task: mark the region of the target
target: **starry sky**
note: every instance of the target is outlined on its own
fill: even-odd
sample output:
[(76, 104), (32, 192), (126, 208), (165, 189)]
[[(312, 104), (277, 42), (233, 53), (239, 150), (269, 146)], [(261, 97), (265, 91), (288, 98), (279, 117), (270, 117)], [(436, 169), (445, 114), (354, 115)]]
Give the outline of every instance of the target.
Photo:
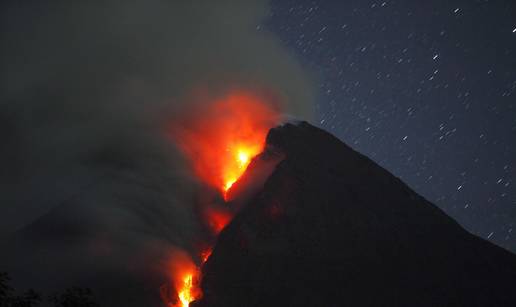
[(399, 177), (416, 191), (445, 211), (471, 232), (516, 253), (516, 1), (473, 0), (467, 1), (332, 1), (276, 0), (271, 3), (270, 19), (256, 27), (258, 31), (268, 30), (278, 35), (281, 41), (315, 77), (319, 90), (316, 108), (316, 124), (331, 132)]

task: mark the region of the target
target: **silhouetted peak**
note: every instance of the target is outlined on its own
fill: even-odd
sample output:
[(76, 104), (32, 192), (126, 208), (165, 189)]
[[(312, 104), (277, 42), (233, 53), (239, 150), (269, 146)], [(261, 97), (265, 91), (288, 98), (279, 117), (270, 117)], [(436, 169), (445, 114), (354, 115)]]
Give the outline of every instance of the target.
[(511, 286), (516, 284), (516, 256), (486, 241), (470, 234), (438, 208), (417, 194), (398, 179), (366, 157), (358, 153), (330, 134), (305, 122), (294, 124), (288, 123), (270, 130), (267, 139), (267, 149), (281, 152), (284, 157), (255, 196), (247, 202), (229, 225), (222, 231), (211, 256), (203, 268), (203, 299), (192, 306), (453, 306), (516, 306), (516, 296)]

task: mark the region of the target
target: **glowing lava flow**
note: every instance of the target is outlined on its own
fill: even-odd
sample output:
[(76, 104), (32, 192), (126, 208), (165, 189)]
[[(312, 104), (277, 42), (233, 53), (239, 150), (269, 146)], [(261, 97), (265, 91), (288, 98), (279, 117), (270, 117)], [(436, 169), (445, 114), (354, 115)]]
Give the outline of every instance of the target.
[[(182, 267), (181, 269), (175, 268), (175, 270), (181, 272), (177, 277), (175, 285), (177, 293), (177, 297), (178, 301), (177, 304), (169, 304), (170, 307), (189, 307), (189, 304), (197, 299), (201, 298), (202, 294), (199, 284), (200, 278), (200, 268), (195, 265), (191, 259), (184, 259), (180, 262)], [(201, 261), (201, 265), (205, 263), (211, 254), (212, 250), (210, 247), (203, 250), (200, 255)], [(188, 269), (184, 270), (185, 266)]]
[[(268, 130), (280, 121), (280, 113), (258, 97), (245, 92), (234, 92), (217, 101), (205, 105), (201, 108), (193, 108), (192, 113), (177, 119), (172, 128), (172, 136), (175, 142), (190, 161), (193, 169), (198, 177), (206, 184), (219, 190), (225, 201), (228, 201), (228, 193), (232, 186), (242, 176), (252, 159), (262, 151)], [(200, 268), (196, 266), (190, 257), (180, 260), (172, 259), (173, 271), (176, 275), (174, 285), (176, 292), (177, 298), (172, 300), (178, 303), (168, 303), (173, 307), (188, 307), (190, 303), (202, 296), (199, 285), (200, 277)], [(204, 211), (204, 222), (212, 231), (215, 236), (231, 221), (232, 214), (207, 207)], [(207, 260), (211, 253), (211, 247), (200, 252), (201, 266)]]
[(172, 274), (172, 280), (175, 293), (171, 294), (166, 291), (162, 295), (164, 300), (169, 307), (188, 307), (190, 303), (197, 299), (201, 298), (202, 294), (199, 284), (200, 280), (200, 270), (187, 253), (180, 251), (176, 251), (172, 256), (169, 263), (169, 270)]
[(270, 128), (278, 124), (280, 117), (280, 113), (270, 105), (264, 102), (260, 97), (245, 92), (234, 92), (201, 108), (193, 108), (192, 113), (177, 119), (172, 128), (172, 136), (175, 142), (190, 161), (193, 168), (198, 177), (207, 184), (219, 190), (226, 200), (227, 192), (244, 172), (252, 159), (262, 151), (267, 133)]
[(258, 145), (252, 146), (246, 145), (239, 145), (239, 148), (235, 149), (228, 149), (234, 157), (233, 161), (227, 164), (223, 171), (224, 181), (223, 195), (225, 200), (227, 200), (227, 193), (232, 186), (240, 177), (244, 172), (253, 157), (260, 153), (262, 149), (262, 144)]
[(192, 289), (194, 287), (193, 282), (193, 274), (187, 274), (183, 279), (183, 285), (179, 291), (178, 293), (178, 297), (181, 303), (182, 307), (188, 307), (190, 303), (191, 302), (195, 300)]

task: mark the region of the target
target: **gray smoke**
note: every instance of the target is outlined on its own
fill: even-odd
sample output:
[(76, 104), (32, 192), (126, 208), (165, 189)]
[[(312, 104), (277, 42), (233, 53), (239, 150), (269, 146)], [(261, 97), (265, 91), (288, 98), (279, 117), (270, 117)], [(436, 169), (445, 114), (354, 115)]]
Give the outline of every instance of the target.
[[(157, 278), (153, 271), (160, 271), (160, 259), (171, 245), (189, 250), (199, 226), (191, 209), (197, 187), (184, 162), (163, 132), (167, 119), (188, 106), (189, 97), (198, 92), (214, 96), (234, 88), (269, 91), (281, 98), (288, 113), (305, 118), (310, 116), (313, 97), (312, 82), (291, 55), (271, 33), (257, 27), (268, 15), (267, 1), (253, 0), (216, 1), (114, 0), (110, 1), (4, 1), (0, 9), (0, 68), (0, 126), (2, 171), (0, 175), (0, 233), (9, 258), (0, 264), (0, 270), (8, 270), (21, 285), (57, 287), (72, 283), (94, 283), (103, 289), (121, 287), (113, 281), (127, 281), (128, 287), (140, 288), (138, 279), (143, 275), (149, 279)], [(111, 279), (99, 281), (99, 275)]]

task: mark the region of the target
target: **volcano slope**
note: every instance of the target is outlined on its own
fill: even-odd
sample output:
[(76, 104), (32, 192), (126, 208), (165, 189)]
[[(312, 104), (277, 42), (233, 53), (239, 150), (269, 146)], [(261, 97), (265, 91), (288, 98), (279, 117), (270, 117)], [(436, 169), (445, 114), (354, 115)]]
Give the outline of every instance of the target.
[(354, 151), (336, 138), (324, 131), (303, 122), (298, 124), (288, 124), (269, 130), (266, 150), (284, 153), (285, 157), (277, 166), (260, 191), (249, 201), (221, 233), (211, 256), (203, 267), (203, 299), (190, 305), (195, 307), (214, 306), (433, 306), (516, 306), (516, 256), (507, 251), (469, 233), (438, 208), (417, 194), (401, 181), (364, 156)]

